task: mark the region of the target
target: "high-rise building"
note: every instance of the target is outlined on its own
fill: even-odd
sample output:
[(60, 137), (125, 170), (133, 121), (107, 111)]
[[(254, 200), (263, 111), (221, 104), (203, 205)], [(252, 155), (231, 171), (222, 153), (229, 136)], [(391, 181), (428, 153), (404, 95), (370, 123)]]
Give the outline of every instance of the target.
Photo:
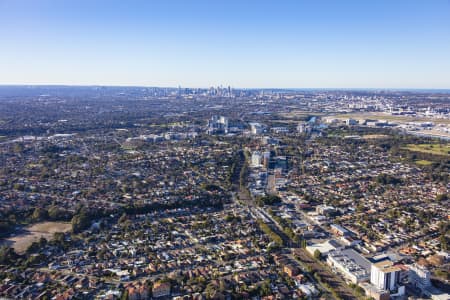
[(228, 126), (229, 122), (227, 117), (221, 116), (214, 116), (208, 121), (207, 132), (209, 134), (227, 134), (228, 132)]
[(357, 125), (358, 123), (358, 121), (354, 119), (349, 118), (345, 120), (346, 125), (350, 126)]
[(412, 264), (414, 265), (409, 266), (409, 272), (408, 277), (409, 281), (412, 285), (417, 287), (423, 290), (431, 286), (430, 273), (430, 272), (426, 267), (416, 264)]
[(257, 167), (261, 166), (262, 162), (262, 156), (260, 151), (255, 151), (252, 153), (251, 160), (251, 164), (253, 167)]
[(259, 135), (263, 133), (264, 131), (264, 126), (262, 124), (258, 123), (250, 123), (251, 131), (251, 133), (255, 135)]
[(382, 290), (392, 291), (397, 289), (400, 282), (400, 271), (401, 271), (399, 267), (394, 265), (392, 261), (388, 259), (386, 259), (372, 264), (371, 269), (371, 283), (378, 288)]
[(312, 128), (309, 123), (304, 122), (300, 122), (297, 127), (297, 131), (300, 133), (310, 133), (312, 129)]
[(267, 168), (269, 167), (270, 157), (270, 151), (265, 151), (264, 153), (263, 151), (262, 158), (262, 164), (265, 165), (263, 166)]

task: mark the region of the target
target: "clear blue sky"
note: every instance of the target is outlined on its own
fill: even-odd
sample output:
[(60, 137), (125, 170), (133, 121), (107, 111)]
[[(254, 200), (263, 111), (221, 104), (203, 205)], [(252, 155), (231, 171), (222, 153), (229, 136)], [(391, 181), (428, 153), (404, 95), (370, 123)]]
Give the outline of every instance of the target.
[(204, 87), (223, 84), (238, 87), (412, 88), (450, 88), (450, 0), (292, 0), (253, 1), (247, 0), (162, 0), (158, 1), (108, 0), (0, 0), (0, 84), (81, 84)]

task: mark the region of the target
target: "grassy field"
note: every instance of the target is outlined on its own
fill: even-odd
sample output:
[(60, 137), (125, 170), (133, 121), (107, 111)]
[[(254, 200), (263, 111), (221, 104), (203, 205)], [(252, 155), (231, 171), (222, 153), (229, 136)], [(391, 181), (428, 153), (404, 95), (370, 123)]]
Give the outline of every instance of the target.
[(379, 134), (366, 134), (368, 135), (363, 135), (363, 138), (366, 139), (383, 139), (391, 137), (389, 135)]
[(121, 148), (126, 151), (135, 150), (137, 147), (138, 146), (132, 145), (121, 145)]
[(283, 118), (291, 119), (293, 118), (300, 117), (300, 118), (312, 115), (317, 116), (321, 116), (325, 114), (321, 113), (313, 113), (308, 111), (292, 110), (293, 111), (280, 113), (277, 115)]
[(5, 240), (5, 243), (13, 247), (16, 252), (20, 254), (25, 252), (30, 245), (34, 242), (38, 242), (41, 237), (43, 237), (50, 241), (53, 237), (54, 233), (59, 232), (66, 232), (71, 230), (71, 224), (63, 222), (42, 222), (29, 226), (25, 228), (18, 234)]
[(408, 144), (404, 149), (414, 152), (417, 152), (430, 154), (444, 156), (450, 156), (450, 144)]
[(414, 162), (418, 165), (423, 166), (427, 166), (432, 164), (433, 162), (426, 160), (417, 160)]

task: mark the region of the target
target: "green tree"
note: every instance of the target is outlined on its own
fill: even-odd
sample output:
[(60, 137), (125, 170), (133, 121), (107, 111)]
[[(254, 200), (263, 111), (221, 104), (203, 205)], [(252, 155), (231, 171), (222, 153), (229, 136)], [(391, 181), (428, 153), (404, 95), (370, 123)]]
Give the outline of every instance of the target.
[(306, 239), (302, 238), (301, 243), (301, 247), (305, 249), (307, 247), (307, 243)]
[(26, 253), (29, 254), (36, 253), (41, 247), (40, 248), (40, 243), (36, 242), (32, 242), (32, 244), (27, 248)]
[(0, 247), (0, 264), (9, 264), (13, 262), (16, 259), (17, 255), (12, 248), (5, 245)]
[(448, 194), (444, 193), (442, 194), (440, 194), (436, 196), (436, 201), (440, 202), (448, 200), (449, 198)]
[(257, 200), (257, 205), (260, 206), (268, 205), (272, 205), (276, 204), (281, 203), (281, 199), (279, 196), (271, 195), (266, 195), (268, 196), (259, 197)]
[(49, 217), (48, 216), (47, 210), (44, 209), (39, 207), (36, 207), (33, 212), (32, 216), (32, 220), (35, 221), (40, 221), (45, 220)]
[(263, 297), (271, 294), (270, 282), (269, 280), (265, 280), (261, 285), (259, 291), (259, 296)]
[(127, 289), (126, 291), (125, 289), (120, 298), (122, 300), (128, 300), (129, 297)]
[(126, 213), (123, 213), (119, 219), (118, 222), (119, 224), (123, 223), (128, 220), (128, 217)]
[(52, 220), (65, 220), (67, 216), (67, 212), (64, 210), (56, 206), (51, 206), (48, 210), (48, 217)]
[(85, 212), (81, 212), (80, 214), (74, 215), (71, 221), (72, 227), (72, 232), (74, 233), (78, 233), (87, 228), (90, 224), (90, 219), (86, 213)]

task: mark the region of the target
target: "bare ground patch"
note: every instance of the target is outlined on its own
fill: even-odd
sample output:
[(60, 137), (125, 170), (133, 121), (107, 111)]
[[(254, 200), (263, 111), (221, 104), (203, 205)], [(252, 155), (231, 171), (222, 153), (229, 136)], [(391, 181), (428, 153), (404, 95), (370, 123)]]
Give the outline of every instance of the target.
[(5, 239), (3, 243), (10, 245), (16, 252), (20, 254), (25, 252), (30, 245), (34, 242), (38, 242), (41, 237), (43, 237), (48, 240), (51, 240), (55, 232), (66, 232), (71, 230), (71, 224), (64, 222), (44, 222), (40, 223), (37, 223), (30, 226), (24, 228), (16, 235), (12, 237)]

